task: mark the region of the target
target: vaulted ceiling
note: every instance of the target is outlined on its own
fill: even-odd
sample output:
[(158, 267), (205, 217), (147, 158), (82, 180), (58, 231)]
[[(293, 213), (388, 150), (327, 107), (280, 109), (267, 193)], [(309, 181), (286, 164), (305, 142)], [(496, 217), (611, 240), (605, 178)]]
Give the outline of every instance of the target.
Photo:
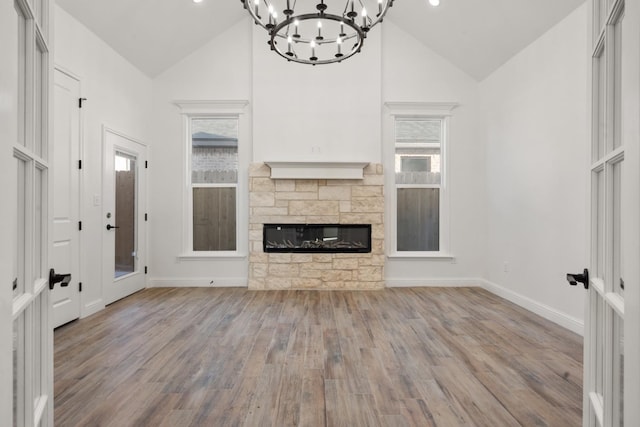
[[(436, 8), (429, 5), (427, 0), (396, 0), (387, 18), (475, 79), (480, 81), (582, 4), (585, 0), (441, 0), (441, 5)], [(111, 0), (107, 1), (57, 0), (58, 4), (148, 76), (155, 77), (248, 15), (238, 0), (205, 0), (197, 5), (190, 0)]]

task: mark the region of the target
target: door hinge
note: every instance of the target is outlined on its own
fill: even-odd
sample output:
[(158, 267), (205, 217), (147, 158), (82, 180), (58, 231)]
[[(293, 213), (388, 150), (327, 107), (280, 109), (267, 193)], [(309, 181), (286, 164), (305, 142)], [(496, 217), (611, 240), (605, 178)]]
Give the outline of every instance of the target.
[(82, 231), (82, 221), (79, 221), (78, 224), (78, 230), (81, 231)]
[(18, 285), (18, 278), (15, 278), (12, 283), (13, 288), (11, 288), (15, 291), (17, 289)]
[(148, 268), (149, 267), (145, 266), (144, 271), (145, 274), (148, 274)]
[(78, 107), (81, 108), (82, 108), (83, 101), (85, 101), (88, 99), (86, 98), (79, 98), (78, 101)]
[(82, 169), (82, 160), (78, 160), (78, 169)]
[(80, 292), (82, 292), (82, 282), (80, 282), (78, 283), (79, 291)]
[(625, 288), (625, 286), (623, 278), (620, 278), (620, 287), (623, 291)]
[(146, 212), (144, 215), (144, 220), (147, 221), (148, 221), (148, 215)]
[(148, 161), (145, 160), (145, 169), (149, 168), (148, 167)]

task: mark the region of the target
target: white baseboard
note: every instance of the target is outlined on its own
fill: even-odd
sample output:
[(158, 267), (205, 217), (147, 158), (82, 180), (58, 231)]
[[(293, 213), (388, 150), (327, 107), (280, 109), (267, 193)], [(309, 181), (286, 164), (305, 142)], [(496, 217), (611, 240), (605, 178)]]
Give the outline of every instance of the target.
[(149, 278), (146, 286), (150, 288), (155, 287), (247, 287), (248, 283), (247, 277), (216, 278), (212, 280), (210, 276), (206, 278)]
[(398, 287), (467, 287), (482, 287), (482, 279), (468, 278), (450, 278), (434, 279), (414, 278), (410, 279), (398, 278), (387, 278), (385, 281), (387, 287), (391, 288)]
[(87, 303), (82, 311), (81, 318), (84, 318), (92, 315), (104, 309), (106, 307), (102, 298), (101, 298), (88, 303)]
[(584, 321), (568, 315), (553, 308), (505, 288), (492, 282), (485, 280), (480, 280), (480, 286), (486, 290), (494, 294), (510, 301), (524, 308), (573, 332), (583, 336), (584, 332)]

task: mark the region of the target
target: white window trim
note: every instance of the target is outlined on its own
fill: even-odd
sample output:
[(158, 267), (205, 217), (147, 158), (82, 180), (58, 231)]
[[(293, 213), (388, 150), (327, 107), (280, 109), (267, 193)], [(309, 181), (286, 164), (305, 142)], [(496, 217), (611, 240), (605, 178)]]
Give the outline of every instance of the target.
[[(182, 205), (183, 209), (182, 228), (182, 252), (176, 256), (181, 261), (206, 261), (214, 259), (227, 259), (246, 258), (248, 253), (248, 168), (251, 150), (251, 136), (249, 110), (249, 102), (245, 100), (215, 101), (200, 101), (184, 100), (173, 102), (179, 108), (183, 119), (183, 137), (181, 142), (184, 146), (183, 153), (183, 190)], [(236, 184), (236, 251), (193, 251), (192, 220), (192, 189), (190, 173), (191, 169), (191, 145), (186, 142), (191, 141), (190, 128), (190, 119), (200, 117), (229, 118), (238, 118), (238, 180)], [(223, 187), (233, 187), (226, 183)], [(217, 186), (215, 184), (202, 186)]]
[[(385, 177), (386, 195), (386, 216), (389, 222), (386, 231), (387, 258), (414, 259), (438, 259), (449, 260), (455, 258), (451, 251), (450, 240), (450, 200), (451, 188), (449, 175), (450, 165), (449, 145), (450, 141), (450, 123), (452, 112), (458, 105), (457, 103), (431, 102), (386, 102), (384, 106), (383, 135), (385, 143), (383, 145), (383, 160), (386, 172)], [(395, 177), (395, 166), (394, 162), (396, 146), (395, 141), (395, 121), (399, 118), (416, 118), (427, 119), (431, 118), (442, 119), (444, 126), (442, 140), (440, 146), (443, 159), (443, 170), (441, 176), (441, 184), (437, 187), (441, 188), (440, 201), (440, 234), (439, 251), (397, 251), (397, 197)], [(423, 185), (419, 187), (429, 187)]]

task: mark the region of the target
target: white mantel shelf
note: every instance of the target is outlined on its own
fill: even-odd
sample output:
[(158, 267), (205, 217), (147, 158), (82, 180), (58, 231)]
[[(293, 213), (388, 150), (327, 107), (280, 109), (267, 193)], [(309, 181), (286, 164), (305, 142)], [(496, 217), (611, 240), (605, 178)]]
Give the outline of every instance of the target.
[(271, 168), (271, 179), (363, 179), (363, 170), (370, 162), (309, 161), (265, 161), (264, 163)]

